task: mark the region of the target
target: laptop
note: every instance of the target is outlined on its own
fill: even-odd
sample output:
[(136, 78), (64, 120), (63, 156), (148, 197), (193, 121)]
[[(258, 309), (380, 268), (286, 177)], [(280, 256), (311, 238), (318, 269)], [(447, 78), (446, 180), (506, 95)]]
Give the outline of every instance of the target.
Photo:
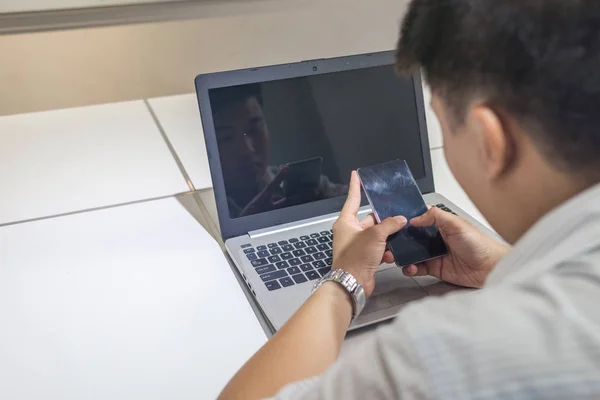
[[(279, 330), (310, 295), (314, 282), (330, 270), (332, 262), (332, 226), (345, 202), (351, 170), (396, 159), (406, 159), (427, 202), (468, 219), (483, 230), (493, 234), (447, 199), (435, 192), (420, 74), (404, 79), (395, 75), (393, 52), (377, 53), (199, 75), (195, 82), (204, 131), (221, 233), (228, 254), (274, 331)], [(411, 278), (405, 277), (396, 265), (382, 265), (376, 275), (376, 290), (362, 313), (352, 324), (351, 329), (393, 318), (404, 303), (425, 297), (429, 294)], [(367, 216), (371, 211), (364, 196), (360, 216)]]

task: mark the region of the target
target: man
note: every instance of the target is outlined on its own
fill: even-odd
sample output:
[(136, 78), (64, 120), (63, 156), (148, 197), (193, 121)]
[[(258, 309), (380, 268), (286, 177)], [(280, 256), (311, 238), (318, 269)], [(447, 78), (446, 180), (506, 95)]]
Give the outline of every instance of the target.
[[(447, 163), (464, 189), (498, 233), (515, 247), (511, 249), (486, 238), (465, 220), (434, 209), (410, 222), (416, 226), (436, 225), (441, 231), (451, 252), (443, 258), (403, 269), (408, 276), (431, 275), (455, 284), (484, 289), (475, 293), (458, 293), (414, 303), (404, 308), (393, 323), (379, 329), (362, 348), (354, 348), (341, 362), (335, 362), (354, 308), (344, 287), (332, 281), (323, 284), (289, 322), (240, 370), (221, 395), (223, 399), (275, 397), (279, 399), (508, 398), (600, 398), (600, 227), (600, 2), (591, 0), (413, 0), (405, 18), (396, 55), (400, 73), (422, 68), (433, 91), (432, 105), (442, 125)], [(334, 268), (346, 270), (362, 284), (368, 296), (373, 290), (373, 276), (382, 257), (388, 262), (390, 255), (384, 253), (386, 236), (405, 227), (406, 221), (400, 216), (375, 226), (372, 218), (360, 222), (355, 218), (359, 203), (359, 186), (354, 174), (350, 192), (343, 211), (334, 228)]]
[(210, 97), (214, 118), (219, 150), (229, 205), (229, 210), (232, 217), (241, 217), (322, 199), (347, 195), (348, 185), (334, 184), (325, 175), (321, 175), (316, 186), (307, 188), (291, 195), (283, 190), (282, 184), (288, 176), (288, 169), (278, 166), (270, 165), (271, 135), (263, 110), (263, 99), (260, 84), (229, 87), (215, 91)]

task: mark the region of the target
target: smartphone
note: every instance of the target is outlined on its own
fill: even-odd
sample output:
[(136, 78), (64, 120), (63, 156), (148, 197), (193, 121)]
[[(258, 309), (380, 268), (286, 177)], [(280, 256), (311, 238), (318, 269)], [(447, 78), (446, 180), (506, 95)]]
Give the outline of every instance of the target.
[(322, 167), (323, 157), (315, 157), (308, 159), (294, 162), (286, 164), (287, 170), (283, 184), (284, 193), (286, 197), (292, 197), (305, 194), (318, 188), (322, 173)]
[[(405, 160), (397, 160), (382, 164), (358, 169), (358, 174), (364, 191), (378, 223), (389, 217), (403, 216), (410, 220), (427, 212), (428, 208), (410, 170)], [(404, 229), (388, 238), (388, 248), (393, 254), (397, 265), (402, 267), (447, 255), (447, 247), (437, 227), (416, 228), (409, 224)]]

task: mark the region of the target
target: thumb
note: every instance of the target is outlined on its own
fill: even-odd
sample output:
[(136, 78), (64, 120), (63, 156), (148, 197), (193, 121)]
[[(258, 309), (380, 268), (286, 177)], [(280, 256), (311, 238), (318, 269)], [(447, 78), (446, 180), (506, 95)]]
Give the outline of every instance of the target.
[(415, 227), (425, 227), (434, 226), (445, 231), (457, 230), (461, 228), (464, 221), (459, 217), (436, 207), (432, 207), (424, 214), (411, 220), (410, 224)]
[(402, 216), (397, 216), (399, 217), (388, 218), (383, 221), (379, 224), (374, 227), (378, 235), (385, 239), (391, 235), (396, 233), (402, 229), (406, 226), (408, 222), (406, 218)]

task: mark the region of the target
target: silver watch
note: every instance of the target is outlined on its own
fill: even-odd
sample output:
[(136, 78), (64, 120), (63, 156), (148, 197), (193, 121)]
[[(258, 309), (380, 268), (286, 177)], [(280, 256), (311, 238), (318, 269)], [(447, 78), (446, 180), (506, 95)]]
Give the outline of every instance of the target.
[(333, 269), (317, 281), (314, 286), (312, 291), (313, 293), (322, 286), (322, 284), (328, 281), (334, 281), (341, 285), (351, 296), (353, 304), (353, 312), (352, 321), (359, 316), (366, 304), (366, 297), (363, 286), (358, 282), (352, 274), (340, 269)]

